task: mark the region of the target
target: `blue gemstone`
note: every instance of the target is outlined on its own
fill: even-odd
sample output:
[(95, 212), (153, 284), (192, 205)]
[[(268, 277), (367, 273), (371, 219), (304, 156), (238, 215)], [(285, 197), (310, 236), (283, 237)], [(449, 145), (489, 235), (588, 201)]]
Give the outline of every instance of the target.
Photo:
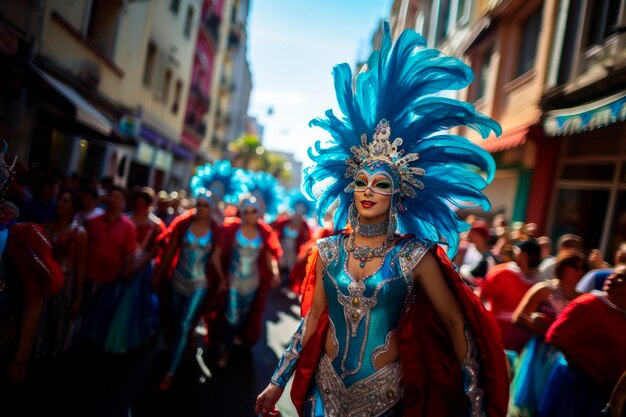
[(361, 262), (359, 265), (361, 265), (359, 266), (363, 268), (365, 266), (365, 262)]

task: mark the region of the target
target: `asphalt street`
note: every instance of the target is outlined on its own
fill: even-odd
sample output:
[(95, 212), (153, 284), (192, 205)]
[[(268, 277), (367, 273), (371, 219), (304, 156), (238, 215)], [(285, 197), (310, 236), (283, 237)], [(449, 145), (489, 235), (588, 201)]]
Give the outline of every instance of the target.
[[(225, 417), (253, 417), (255, 397), (267, 384), (282, 352), (299, 322), (299, 308), (297, 300), (290, 299), (277, 289), (269, 293), (262, 338), (251, 351), (239, 350), (234, 353), (228, 366), (223, 369), (216, 367), (214, 358), (203, 356), (212, 377), (206, 377), (192, 351), (179, 370), (169, 391), (161, 391), (157, 386), (165, 371), (169, 356), (160, 339), (139, 351), (123, 355), (112, 355), (94, 351), (75, 351), (48, 361), (39, 361), (34, 363), (27, 383), (16, 389), (0, 393), (0, 398), (4, 397), (0, 415), (5, 416), (122, 417), (198, 416)], [(289, 411), (284, 407), (283, 416), (289, 416)]]

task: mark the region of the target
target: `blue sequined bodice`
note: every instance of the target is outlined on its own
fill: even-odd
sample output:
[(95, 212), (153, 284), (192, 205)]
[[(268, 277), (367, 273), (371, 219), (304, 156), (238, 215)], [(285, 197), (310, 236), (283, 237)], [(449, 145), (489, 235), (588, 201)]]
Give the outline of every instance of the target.
[(380, 266), (375, 272), (361, 280), (355, 280), (350, 274), (347, 267), (349, 253), (345, 251), (346, 235), (338, 235), (317, 241), (320, 255), (326, 267), (323, 281), (328, 303), (331, 336), (334, 344), (338, 347), (336, 356), (331, 357), (333, 367), (346, 386), (368, 377), (376, 372), (375, 363), (378, 356), (388, 350), (391, 336), (398, 326), (413, 290), (414, 281), (412, 277), (412, 271), (427, 250), (426, 246), (413, 239), (406, 239), (391, 249), (384, 258)]
[(188, 279), (193, 279), (203, 277), (205, 273), (205, 266), (208, 260), (209, 255), (211, 252), (212, 234), (211, 230), (203, 236), (198, 237), (192, 233), (188, 228), (183, 238), (183, 243), (181, 246), (179, 260), (175, 270)]
[(259, 283), (258, 258), (262, 244), (262, 239), (260, 234), (253, 239), (249, 239), (244, 236), (241, 230), (236, 232), (235, 242), (232, 260), (230, 267), (230, 272), (231, 288), (235, 289), (242, 294), (247, 294), (258, 289)]

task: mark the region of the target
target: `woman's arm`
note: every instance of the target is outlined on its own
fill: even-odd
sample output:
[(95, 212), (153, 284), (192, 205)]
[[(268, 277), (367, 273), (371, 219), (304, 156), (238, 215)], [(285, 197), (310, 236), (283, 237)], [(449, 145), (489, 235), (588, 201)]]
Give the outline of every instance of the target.
[(24, 295), (22, 313), (17, 350), (12, 361), (7, 370), (8, 383), (21, 383), (26, 379), (28, 368), (34, 341), (38, 328), (44, 299), (43, 293), (38, 289), (24, 289)]
[(272, 274), (271, 284), (274, 289), (281, 285), (282, 279), (279, 268), (277, 259), (271, 255), (272, 254), (267, 250), (267, 260), (268, 266)]
[(476, 416), (483, 415), (483, 391), (479, 384), (480, 365), (479, 354), (474, 343), (470, 327), (466, 326), (465, 319), (458, 302), (448, 285), (438, 262), (429, 250), (424, 256), (413, 271), (415, 279), (420, 283), (440, 317), (450, 336), (454, 351), (461, 369), (463, 389), (468, 400), (466, 415)]
[(215, 247), (211, 256), (211, 261), (214, 266), (215, 272), (218, 276), (219, 282), (219, 291), (222, 292), (226, 291), (228, 288), (228, 283), (223, 273), (222, 264), (222, 255), (220, 247)]
[(444, 324), (451, 338), (456, 357), (461, 365), (464, 361), (468, 348), (464, 327), (465, 323), (464, 317), (461, 311), (458, 303), (448, 286), (443, 276), (439, 265), (432, 253), (426, 252), (422, 259), (414, 269), (414, 277), (418, 281), (425, 291)]
[(255, 415), (261, 413), (265, 414), (274, 409), (276, 403), (280, 397), (289, 379), (294, 372), (299, 355), (303, 348), (315, 333), (317, 329), (319, 318), (326, 308), (327, 304), (327, 300), (322, 281), (324, 269), (323, 261), (318, 259), (316, 267), (316, 279), (312, 305), (306, 316), (301, 322), (299, 327), (281, 358), (277, 369), (272, 377), (271, 382), (257, 398), (255, 406)]
[(541, 303), (547, 301), (550, 294), (550, 290), (543, 281), (536, 284), (528, 290), (513, 313), (511, 321), (515, 324), (541, 336), (544, 336), (550, 324), (549, 322), (551, 319), (547, 314), (537, 312)]

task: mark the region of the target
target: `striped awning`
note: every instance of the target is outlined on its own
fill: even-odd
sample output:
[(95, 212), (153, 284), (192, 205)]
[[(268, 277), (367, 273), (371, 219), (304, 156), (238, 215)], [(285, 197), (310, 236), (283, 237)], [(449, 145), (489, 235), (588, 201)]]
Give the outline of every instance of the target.
[(574, 134), (595, 129), (626, 120), (626, 91), (622, 91), (613, 95), (588, 103), (571, 108), (555, 110), (547, 112), (543, 120), (543, 128), (547, 136), (557, 136)]

